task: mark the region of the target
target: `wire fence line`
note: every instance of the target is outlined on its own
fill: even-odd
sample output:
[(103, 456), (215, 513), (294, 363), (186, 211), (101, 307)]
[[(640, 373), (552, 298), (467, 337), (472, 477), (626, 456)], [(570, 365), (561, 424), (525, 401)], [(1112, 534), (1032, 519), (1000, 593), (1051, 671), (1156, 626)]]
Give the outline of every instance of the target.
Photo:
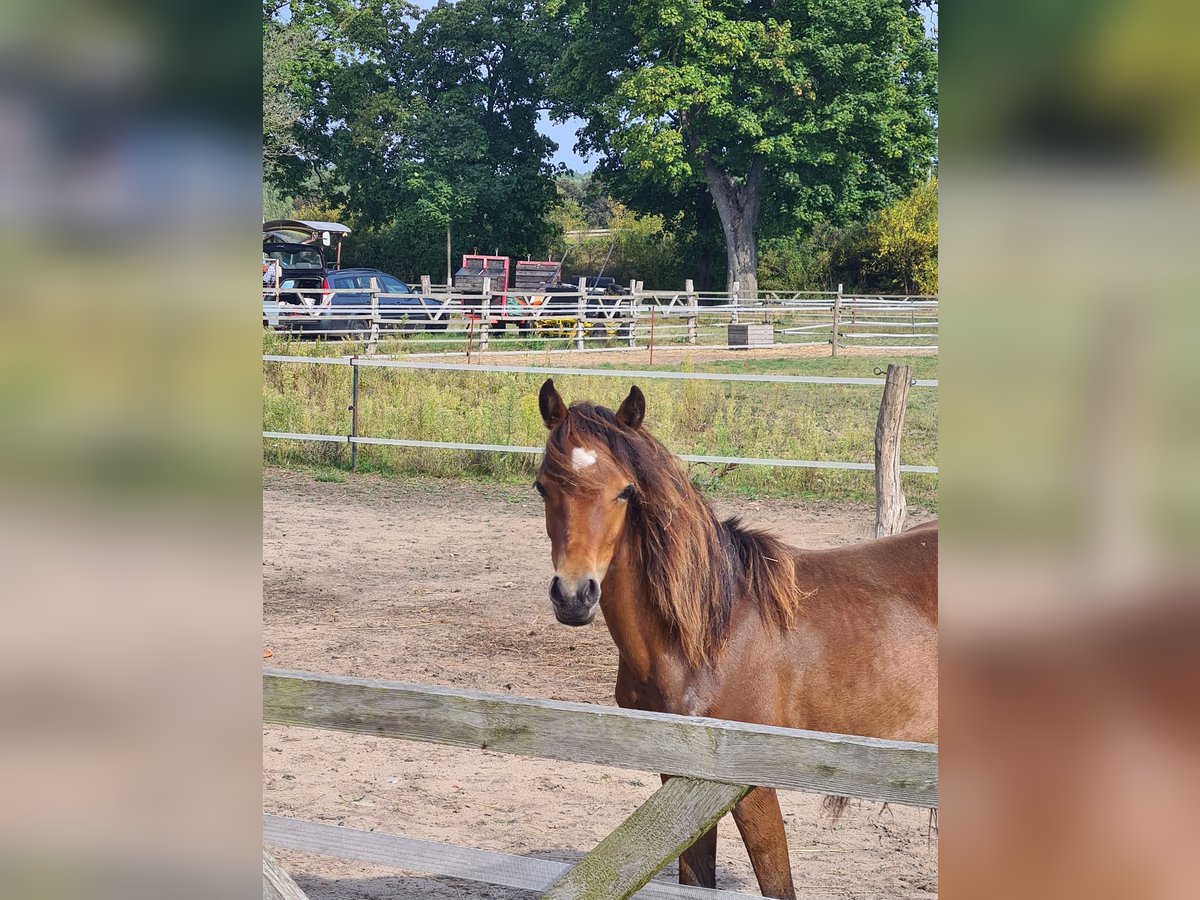
[[(672, 372), (653, 370), (623, 370), (457, 363), (351, 357), (317, 357), (264, 354), (264, 362), (347, 366), (357, 371), (352, 388), (351, 408), (356, 410), (358, 403), (357, 368), (373, 368), (561, 376), (596, 376), (608, 378), (690, 380), (727, 382), (858, 386), (883, 386), (884, 378), (862, 378), (759, 374)], [(353, 458), (357, 446), (386, 446), (417, 449), (432, 449), (537, 455), (544, 451), (544, 447), (360, 436), (357, 432), (357, 416), (354, 416), (350, 435), (338, 435), (281, 431), (263, 431), (263, 439), (346, 444), (351, 447)], [(703, 454), (677, 454), (685, 462), (731, 466), (743, 465), (833, 470), (874, 471), (874, 464), (862, 462), (731, 456)], [(937, 466), (900, 465), (901, 473), (935, 475), (939, 472)], [(938, 388), (938, 380), (912, 380), (913, 387)]]
[[(471, 363), (441, 363), (351, 356), (327, 357), (263, 354), (263, 362), (304, 363), (380, 368), (397, 368), (442, 371), (485, 372), (544, 375), (549, 376), (589, 376), (648, 379), (795, 384), (881, 386), (885, 384), (885, 378), (870, 378), (726, 373), (676, 372), (657, 370), (635, 370), (524, 366)], [(937, 380), (916, 379), (911, 386), (936, 388), (940, 385)]]
[[(315, 442), (342, 443), (350, 445), (371, 445), (410, 448), (513, 453), (535, 455), (545, 452), (543, 447), (432, 441), (387, 438), (264, 431), (263, 438), (267, 439)], [(874, 463), (724, 456), (689, 454), (676, 454), (682, 461), (719, 465), (746, 465), (841, 470), (874, 471)], [(901, 473), (938, 474), (938, 468), (932, 466), (900, 465)]]

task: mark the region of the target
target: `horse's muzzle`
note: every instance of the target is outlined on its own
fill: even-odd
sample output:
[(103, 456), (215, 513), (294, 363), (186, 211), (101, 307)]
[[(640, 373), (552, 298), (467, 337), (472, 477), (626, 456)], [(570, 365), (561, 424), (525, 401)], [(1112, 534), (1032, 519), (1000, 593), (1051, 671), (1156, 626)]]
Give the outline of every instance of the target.
[(598, 580), (592, 576), (582, 579), (572, 584), (557, 575), (552, 578), (549, 591), (556, 618), (560, 623), (573, 626), (582, 626), (590, 623), (595, 617), (600, 597), (601, 589)]

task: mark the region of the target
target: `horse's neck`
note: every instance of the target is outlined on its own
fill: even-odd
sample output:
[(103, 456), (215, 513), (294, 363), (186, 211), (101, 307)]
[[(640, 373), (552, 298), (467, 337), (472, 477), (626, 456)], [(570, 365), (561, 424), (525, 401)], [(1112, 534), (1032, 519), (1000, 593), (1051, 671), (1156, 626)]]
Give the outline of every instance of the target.
[[(624, 676), (641, 686), (652, 686), (657, 693), (670, 694), (686, 669), (686, 661), (679, 640), (650, 599), (645, 573), (641, 571), (632, 543), (633, 536), (627, 533), (611, 563), (602, 585), (601, 604), (607, 626), (617, 647)], [(642, 709), (652, 707), (637, 703)]]

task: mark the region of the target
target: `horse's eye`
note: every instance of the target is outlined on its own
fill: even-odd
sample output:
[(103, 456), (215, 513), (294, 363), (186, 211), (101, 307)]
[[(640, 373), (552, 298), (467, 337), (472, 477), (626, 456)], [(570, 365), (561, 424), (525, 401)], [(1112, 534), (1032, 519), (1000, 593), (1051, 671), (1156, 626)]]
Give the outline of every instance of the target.
[(544, 497), (546, 496), (546, 491), (543, 485), (539, 481), (535, 481), (534, 486), (538, 493)]
[(628, 501), (633, 495), (636, 487), (632, 484), (628, 484), (620, 493), (617, 498), (620, 501)]

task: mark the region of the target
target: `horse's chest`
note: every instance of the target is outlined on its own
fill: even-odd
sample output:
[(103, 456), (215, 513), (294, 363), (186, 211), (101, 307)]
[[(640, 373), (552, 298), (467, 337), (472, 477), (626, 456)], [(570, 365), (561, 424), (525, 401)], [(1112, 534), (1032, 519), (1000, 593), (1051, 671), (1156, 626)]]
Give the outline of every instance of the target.
[(615, 692), (618, 705), (625, 708), (638, 709), (650, 711), (664, 711), (664, 699), (662, 691), (656, 683), (630, 678), (623, 679), (619, 677)]
[(619, 706), (650, 711), (700, 716), (709, 714), (712, 692), (699, 682), (673, 684), (656, 679), (641, 679), (619, 674), (616, 690), (616, 699)]

